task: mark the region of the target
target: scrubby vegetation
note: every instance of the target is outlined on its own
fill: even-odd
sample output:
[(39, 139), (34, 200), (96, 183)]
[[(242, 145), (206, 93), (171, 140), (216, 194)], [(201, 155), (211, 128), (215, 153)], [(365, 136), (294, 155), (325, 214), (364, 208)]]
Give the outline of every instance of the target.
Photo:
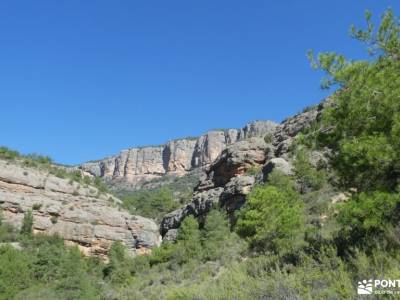
[[(349, 61), (335, 53), (320, 54), (314, 64), (326, 71), (328, 76), (323, 85), (333, 85), (338, 89), (332, 97), (333, 106), (325, 112), (322, 121), (315, 124), (313, 130), (305, 131), (293, 147), (294, 175), (289, 177), (277, 172), (270, 175), (266, 184), (254, 187), (238, 216), (236, 224), (231, 228), (225, 215), (217, 209), (212, 210), (200, 225), (194, 217), (187, 217), (181, 226), (175, 243), (165, 242), (150, 255), (131, 258), (120, 243), (115, 243), (110, 251), (109, 264), (105, 265), (92, 258), (82, 258), (77, 249), (64, 247), (61, 240), (55, 237), (31, 236), (30, 231), (30, 215), (26, 214), (21, 233), (13, 232), (11, 227), (0, 225), (0, 241), (20, 241), (23, 250), (17, 250), (8, 245), (0, 247), (0, 299), (250, 299), (355, 299), (357, 280), (373, 278), (400, 278), (400, 242), (399, 238), (400, 210), (399, 184), (400, 72), (400, 23), (389, 10), (383, 17), (380, 27), (375, 30), (367, 13), (368, 30), (352, 30), (354, 37), (367, 43), (371, 48), (373, 59), (364, 61)], [(141, 204), (147, 195), (138, 195), (125, 203), (156, 217), (163, 210), (170, 209), (171, 195), (167, 190), (160, 190), (148, 204)], [(310, 160), (311, 151), (328, 149), (329, 168), (323, 164), (313, 164)], [(330, 198), (340, 191), (347, 192), (348, 199), (334, 204)]]
[(171, 211), (172, 211), (180, 206), (179, 202), (175, 201), (173, 195), (172, 191), (167, 187), (163, 187), (150, 190), (142, 189), (138, 191), (127, 194), (122, 197), (124, 207), (128, 209), (132, 214), (140, 215), (146, 217), (152, 218), (159, 221), (162, 217), (162, 216)]
[[(55, 164), (51, 157), (35, 154), (31, 154), (23, 155), (16, 151), (0, 145), (0, 159), (21, 163), (24, 166), (44, 170), (55, 176), (60, 178), (69, 179), (71, 183), (74, 181), (84, 185), (92, 185), (96, 187), (102, 193), (110, 193), (109, 189), (102, 179), (97, 177), (93, 178), (83, 175), (81, 171), (77, 170), (73, 171), (69, 170), (63, 166)], [(24, 172), (25, 177), (29, 175), (28, 172)]]
[(198, 173), (191, 173), (181, 177), (166, 176), (161, 179), (152, 180), (144, 187), (136, 191), (122, 190), (116, 191), (117, 195), (122, 199), (124, 207), (134, 214), (155, 219), (156, 221), (160, 221), (165, 214), (174, 210), (191, 200), (193, 189), (198, 182)]

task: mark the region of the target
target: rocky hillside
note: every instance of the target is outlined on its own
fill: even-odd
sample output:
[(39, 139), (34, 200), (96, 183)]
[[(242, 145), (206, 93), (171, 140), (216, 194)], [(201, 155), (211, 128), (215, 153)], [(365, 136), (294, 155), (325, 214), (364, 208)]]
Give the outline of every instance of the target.
[[(191, 201), (179, 209), (168, 214), (163, 218), (160, 228), (152, 220), (130, 214), (121, 208), (120, 200), (109, 194), (100, 191), (96, 187), (56, 176), (45, 170), (24, 165), (20, 161), (0, 160), (0, 203), (4, 220), (19, 228), (26, 211), (33, 210), (34, 222), (34, 233), (59, 234), (67, 243), (76, 244), (86, 255), (106, 256), (109, 248), (114, 241), (122, 241), (133, 254), (143, 253), (160, 244), (161, 240), (160, 232), (166, 239), (174, 239), (180, 223), (186, 216), (191, 215), (201, 218), (205, 216), (212, 206), (218, 205), (224, 207), (233, 221), (235, 211), (243, 205), (245, 198), (255, 183), (263, 181), (274, 168), (278, 168), (285, 173), (290, 174), (292, 168), (288, 150), (295, 136), (317, 119), (327, 102), (323, 103), (317, 107), (288, 119), (278, 125), (270, 121), (258, 121), (250, 123), (240, 130), (235, 129), (210, 131), (196, 139), (171, 140), (164, 146), (136, 148), (123, 151), (118, 155), (101, 161), (86, 163), (79, 167), (81, 172), (106, 179), (113, 183), (128, 183), (135, 187), (145, 187), (155, 179), (169, 178), (173, 175), (182, 176), (196, 171), (201, 180), (194, 189)], [(316, 159), (323, 159), (320, 154)]]
[[(292, 174), (292, 166), (289, 149), (297, 134), (306, 128), (311, 126), (313, 122), (319, 119), (324, 108), (332, 102), (326, 100), (319, 105), (285, 120), (279, 126), (274, 126), (271, 136), (267, 138), (254, 137), (237, 141), (237, 142), (227, 146), (209, 166), (205, 171), (199, 183), (195, 188), (191, 202), (181, 208), (166, 215), (161, 222), (160, 230), (165, 239), (172, 240), (176, 237), (177, 229), (184, 218), (189, 215), (197, 216), (201, 221), (213, 206), (224, 207), (233, 222), (234, 216), (234, 211), (240, 208), (244, 203), (247, 195), (251, 190), (255, 183), (265, 181), (271, 171), (277, 169), (288, 175)], [(310, 159), (315, 164), (325, 159), (324, 154), (315, 152)]]
[(160, 178), (166, 175), (173, 175), (182, 176), (195, 169), (205, 167), (211, 164), (226, 147), (239, 141), (254, 137), (264, 137), (266, 134), (271, 133), (276, 129), (277, 124), (271, 121), (255, 121), (240, 129), (213, 130), (208, 132), (197, 138), (191, 138), (172, 140), (168, 142), (164, 145), (138, 148), (133, 148), (121, 151), (118, 155), (98, 161), (89, 162), (82, 164), (79, 168), (95, 176), (99, 176), (112, 183), (124, 187), (128, 185), (132, 188), (138, 188), (150, 180)]
[(18, 228), (20, 227), (25, 213), (29, 210), (33, 210), (33, 233), (58, 234), (69, 244), (76, 244), (87, 255), (95, 255), (105, 258), (111, 245), (115, 241), (122, 241), (133, 255), (147, 252), (153, 247), (158, 246), (160, 242), (158, 227), (152, 220), (138, 216), (134, 216), (122, 210), (119, 205), (120, 200), (109, 194), (101, 192), (98, 188), (87, 184), (82, 184), (70, 179), (59, 178), (45, 170), (38, 168), (24, 166), (21, 161), (14, 161), (0, 160), (0, 208), (3, 221), (11, 224)]

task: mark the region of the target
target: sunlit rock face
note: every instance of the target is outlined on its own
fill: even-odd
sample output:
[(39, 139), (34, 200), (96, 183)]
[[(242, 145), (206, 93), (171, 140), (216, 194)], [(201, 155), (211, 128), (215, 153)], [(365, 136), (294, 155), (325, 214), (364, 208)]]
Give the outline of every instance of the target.
[(207, 167), (214, 162), (222, 151), (234, 143), (254, 137), (263, 137), (267, 134), (272, 134), (278, 125), (271, 121), (256, 121), (248, 124), (241, 129), (235, 129), (213, 130), (195, 138), (187, 138), (172, 140), (166, 143), (165, 145), (133, 148), (121, 151), (118, 155), (101, 160), (84, 163), (78, 168), (93, 175), (101, 177), (110, 182), (117, 185), (129, 184), (133, 188), (138, 187), (152, 179), (160, 178), (165, 175), (170, 174), (178, 176), (182, 176), (195, 169)]
[[(293, 166), (290, 148), (298, 133), (310, 126), (320, 118), (324, 108), (333, 104), (329, 98), (313, 108), (288, 118), (278, 125), (267, 122), (254, 122), (247, 125), (241, 130), (236, 131), (237, 139), (231, 139), (231, 143), (224, 146), (221, 151), (211, 163), (207, 164), (199, 183), (194, 190), (192, 200), (182, 207), (164, 216), (160, 225), (160, 231), (164, 239), (171, 240), (176, 236), (176, 232), (184, 218), (192, 214), (201, 222), (213, 207), (219, 207), (226, 211), (232, 223), (235, 222), (235, 211), (242, 207), (254, 184), (265, 182), (272, 171), (277, 170), (287, 175), (293, 174)], [(311, 162), (315, 164), (324, 159), (323, 152), (313, 151)], [(236, 136), (232, 131), (230, 136)]]
[(95, 255), (105, 259), (112, 242), (119, 241), (126, 245), (132, 255), (146, 253), (160, 244), (160, 238), (158, 226), (152, 220), (138, 216), (133, 216), (120, 208), (120, 200), (109, 194), (100, 193), (95, 187), (82, 185), (76, 182), (56, 177), (43, 170), (26, 167), (17, 162), (9, 162), (0, 160), (0, 207), (3, 222), (9, 223), (18, 228), (21, 226), (24, 215), (27, 210), (32, 210), (34, 219), (33, 230), (35, 234), (56, 234), (63, 238), (67, 244), (77, 245), (85, 255)]

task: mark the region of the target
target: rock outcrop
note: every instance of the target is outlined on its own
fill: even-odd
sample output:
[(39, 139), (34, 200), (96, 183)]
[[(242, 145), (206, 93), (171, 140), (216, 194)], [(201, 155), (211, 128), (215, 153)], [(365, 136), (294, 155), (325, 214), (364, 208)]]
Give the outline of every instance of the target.
[[(324, 108), (332, 103), (328, 99), (317, 106), (285, 120), (271, 132), (271, 128), (258, 130), (247, 126), (241, 131), (237, 142), (230, 145), (219, 154), (215, 161), (209, 165), (194, 192), (192, 201), (180, 209), (166, 215), (161, 222), (160, 231), (164, 238), (170, 240), (176, 236), (176, 230), (187, 215), (195, 215), (201, 222), (212, 207), (217, 206), (225, 209), (233, 222), (235, 221), (234, 212), (243, 205), (254, 184), (258, 182), (265, 182), (272, 171), (276, 169), (288, 175), (293, 175), (293, 167), (288, 153), (296, 135), (319, 119)], [(265, 139), (248, 137), (255, 136), (265, 136), (270, 133), (270, 137)], [(315, 160), (321, 161), (320, 153), (314, 153)], [(245, 140), (240, 140), (240, 134), (247, 136)]]
[(271, 146), (265, 143), (263, 138), (253, 138), (240, 141), (227, 147), (209, 167), (198, 185), (194, 191), (193, 197), (191, 202), (182, 208), (168, 214), (164, 217), (159, 228), (163, 236), (168, 233), (168, 238), (170, 238), (169, 230), (178, 228), (182, 220), (188, 215), (193, 215), (201, 219), (208, 213), (213, 206), (217, 206), (224, 207), (233, 220), (232, 212), (241, 207), (245, 201), (245, 197), (250, 191), (255, 182), (254, 176), (247, 176), (246, 172), (257, 166), (262, 166), (265, 162), (267, 157), (273, 152)]
[(327, 99), (303, 112), (295, 115), (283, 121), (276, 129), (273, 136), (273, 144), (275, 147), (275, 154), (277, 157), (284, 156), (288, 153), (289, 147), (295, 137), (299, 133), (305, 128), (311, 126), (314, 122), (318, 120), (322, 117), (322, 113), (324, 109), (332, 105), (332, 101), (329, 97)]
[(28, 168), (17, 162), (11, 162), (0, 160), (0, 208), (3, 221), (11, 224), (17, 227), (21, 226), (24, 214), (27, 210), (32, 210), (34, 221), (33, 227), (34, 233), (57, 234), (63, 238), (67, 244), (75, 244), (87, 255), (96, 255), (105, 259), (111, 244), (115, 241), (120, 241), (126, 245), (130, 252), (134, 255), (148, 252), (151, 248), (159, 245), (160, 239), (158, 227), (152, 220), (137, 216), (133, 216), (119, 208), (120, 200), (108, 194), (102, 194), (93, 186), (85, 186), (70, 180), (56, 177), (43, 170), (32, 168)]
[(195, 169), (208, 167), (218, 156), (223, 150), (234, 143), (254, 137), (263, 137), (267, 134), (271, 134), (275, 131), (277, 124), (271, 121), (255, 121), (240, 129), (212, 130), (197, 138), (193, 138), (179, 139), (170, 141), (164, 145), (147, 147), (135, 148), (124, 150), (116, 156), (97, 161), (89, 162), (83, 164), (78, 168), (93, 175), (101, 177), (115, 184), (125, 185), (129, 184), (133, 188), (139, 187), (150, 180), (161, 177), (167, 174), (173, 174), (178, 176), (182, 176)]
[(268, 177), (268, 176), (272, 171), (277, 170), (286, 175), (292, 175), (293, 173), (293, 166), (286, 160), (281, 157), (277, 157), (279, 158), (273, 158), (270, 160), (268, 162), (262, 169), (262, 180), (263, 182), (267, 181)]

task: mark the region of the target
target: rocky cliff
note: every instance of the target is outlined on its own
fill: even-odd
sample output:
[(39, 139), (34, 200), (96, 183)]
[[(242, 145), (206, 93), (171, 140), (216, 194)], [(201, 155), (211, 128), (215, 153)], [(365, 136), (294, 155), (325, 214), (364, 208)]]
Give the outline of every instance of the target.
[(167, 239), (173, 239), (182, 220), (189, 215), (194, 215), (201, 220), (213, 206), (223, 207), (234, 222), (234, 211), (241, 207), (254, 184), (265, 180), (273, 169), (279, 169), (287, 174), (291, 174), (292, 166), (288, 154), (290, 146), (297, 134), (320, 117), (322, 111), (329, 101), (325, 101), (318, 106), (288, 119), (279, 124), (269, 121), (258, 121), (250, 123), (241, 129), (216, 130), (210, 131), (196, 139), (182, 139), (169, 141), (166, 145), (128, 149), (113, 157), (98, 161), (86, 163), (78, 167), (83, 173), (101, 177), (114, 183), (125, 182), (137, 187), (147, 183), (151, 180), (173, 174), (179, 176), (198, 170), (201, 175), (199, 184), (195, 187), (191, 201), (179, 209), (166, 215), (162, 220), (160, 228), (151, 220), (138, 216), (133, 216), (121, 209), (119, 200), (112, 195), (101, 193), (94, 187), (54, 176), (44, 170), (24, 166), (20, 163), (0, 160), (0, 207), (5, 221), (19, 227), (26, 211), (32, 209), (34, 218), (34, 233), (59, 234), (68, 243), (77, 245), (85, 254), (105, 257), (113, 241), (122, 241), (133, 254), (144, 253), (159, 245), (161, 241), (160, 232)]
[[(326, 106), (331, 104), (327, 99), (319, 105), (285, 120), (279, 126), (274, 126), (271, 136), (267, 139), (256, 137), (242, 140), (227, 146), (207, 168), (197, 187), (195, 188), (191, 202), (181, 208), (166, 215), (161, 222), (160, 229), (164, 239), (171, 240), (175, 239), (178, 227), (184, 218), (189, 215), (194, 215), (201, 221), (214, 205), (225, 209), (233, 222), (234, 220), (234, 211), (240, 208), (244, 203), (247, 195), (255, 183), (265, 181), (272, 170), (277, 169), (288, 175), (292, 174), (292, 166), (289, 154), (290, 146), (297, 135), (299, 133), (321, 117), (321, 113)], [(315, 160), (324, 159), (321, 153), (315, 156)]]
[(0, 160), (0, 209), (3, 221), (20, 228), (25, 211), (32, 210), (34, 220), (33, 229), (34, 233), (53, 234), (58, 234), (69, 244), (75, 244), (87, 255), (95, 255), (105, 258), (111, 245), (114, 241), (122, 241), (133, 255), (148, 252), (151, 248), (159, 245), (160, 237), (157, 226), (152, 220), (137, 216), (130, 215), (119, 207), (120, 200), (111, 195), (99, 192), (97, 188), (66, 179), (56, 177), (45, 170), (23, 166), (20, 162)]
[(262, 137), (275, 131), (277, 124), (271, 121), (255, 121), (240, 129), (213, 130), (208, 132), (197, 138), (171, 140), (164, 145), (138, 148), (133, 148), (121, 151), (118, 155), (98, 161), (84, 163), (79, 168), (84, 171), (103, 178), (114, 183), (127, 184), (134, 188), (138, 187), (152, 179), (159, 178), (167, 174), (173, 174), (181, 176), (192, 170), (210, 165), (226, 147), (239, 141), (254, 137)]

